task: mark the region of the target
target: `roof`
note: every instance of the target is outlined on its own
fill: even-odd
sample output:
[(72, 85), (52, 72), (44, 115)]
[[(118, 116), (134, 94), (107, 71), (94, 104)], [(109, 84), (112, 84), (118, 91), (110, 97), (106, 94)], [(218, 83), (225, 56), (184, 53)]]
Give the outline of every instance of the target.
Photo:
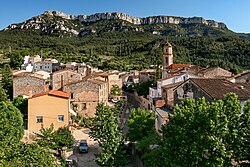
[(161, 87), (164, 89), (176, 88), (177, 87), (183, 83), (185, 81), (180, 81), (182, 82), (176, 82), (178, 83), (169, 84)]
[(45, 77), (44, 76), (40, 74), (36, 73), (29, 72), (25, 71), (27, 72), (21, 72), (14, 75), (12, 76), (17, 77), (22, 77), (27, 76), (32, 77), (43, 80), (47, 80), (43, 78)]
[(32, 98), (41, 97), (39, 96), (49, 95), (59, 97), (68, 99), (70, 97), (70, 93), (68, 93), (61, 91), (55, 90), (51, 90), (49, 91), (48, 91), (41, 93), (35, 95), (30, 98), (30, 99)]
[(245, 84), (240, 83), (240, 84), (233, 83), (227, 80), (223, 79), (219, 79), (203, 78), (190, 78), (189, 80), (193, 82), (194, 84), (198, 86), (211, 97), (217, 99), (221, 99), (225, 96), (224, 95), (230, 92), (234, 93), (238, 95), (239, 99), (250, 99), (250, 84), (244, 83)]
[(63, 69), (65, 70), (61, 70), (53, 72), (52, 75), (55, 74), (63, 72), (68, 72), (73, 73), (77, 75), (82, 75), (78, 73), (73, 71), (74, 70)]
[(171, 70), (172, 69), (176, 69), (180, 68), (189, 67), (192, 65), (190, 64), (172, 64), (168, 66), (167, 69)]
[(96, 79), (90, 79), (87, 81), (93, 82), (91, 83), (99, 84), (99, 85), (107, 83), (108, 82)]
[(169, 108), (165, 107), (159, 107), (161, 108), (156, 108), (156, 111), (157, 115), (158, 115), (162, 118), (166, 117), (164, 118), (168, 117), (168, 116), (173, 114), (173, 110)]

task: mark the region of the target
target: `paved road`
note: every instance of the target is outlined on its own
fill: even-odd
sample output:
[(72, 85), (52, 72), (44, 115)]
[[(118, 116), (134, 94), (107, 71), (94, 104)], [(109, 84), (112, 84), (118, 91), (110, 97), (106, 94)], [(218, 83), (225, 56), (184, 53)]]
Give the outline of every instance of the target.
[[(94, 140), (89, 137), (89, 132), (90, 130), (86, 128), (82, 128), (84, 129), (74, 130), (73, 135), (75, 139), (74, 150), (73, 149), (73, 154), (76, 155), (78, 163), (78, 167), (98, 167), (98, 166), (95, 161), (95, 154), (98, 154), (99, 152), (99, 146), (97, 142), (93, 141)], [(78, 147), (79, 145), (80, 140), (87, 140), (89, 147), (89, 152), (87, 153), (79, 153)]]

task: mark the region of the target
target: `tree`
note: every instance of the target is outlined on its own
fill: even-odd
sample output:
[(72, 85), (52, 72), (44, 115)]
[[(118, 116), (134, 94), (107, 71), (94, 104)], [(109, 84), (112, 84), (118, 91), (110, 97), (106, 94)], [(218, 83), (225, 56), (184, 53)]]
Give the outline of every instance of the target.
[(16, 96), (13, 100), (13, 102), (12, 102), (14, 106), (20, 110), (22, 114), (24, 114), (26, 109), (27, 109), (28, 103), (28, 99), (26, 98), (21, 97), (23, 96)]
[(6, 144), (8, 145), (10, 144), (19, 142), (20, 140), (23, 136), (23, 122), (22, 115), (18, 109), (8, 100), (9, 101), (1, 101), (0, 104), (0, 145), (2, 144)]
[(40, 130), (40, 133), (37, 133), (37, 137), (39, 138), (37, 142), (40, 146), (46, 147), (51, 149), (56, 150), (60, 152), (62, 151), (63, 147), (66, 147), (70, 149), (73, 147), (74, 142), (74, 138), (70, 131), (69, 131), (67, 127), (61, 127), (56, 130), (54, 130), (54, 128), (53, 124), (49, 127), (51, 128), (46, 128), (42, 127)]
[(39, 167), (50, 166), (56, 166), (56, 160), (52, 153), (47, 149), (38, 145), (37, 143), (27, 144), (20, 142), (13, 146), (11, 152), (7, 155), (6, 156), (3, 162), (4, 165), (7, 166), (13, 167), (16, 166), (35, 166)]
[(241, 161), (244, 160), (250, 160), (250, 128), (250, 101), (248, 101), (244, 106), (243, 112), (241, 116), (240, 117), (241, 126), (240, 127), (240, 131), (242, 138), (241, 147)]
[(2, 86), (0, 83), (0, 101), (6, 101), (7, 99), (7, 97), (6, 90), (2, 88)]
[[(248, 106), (245, 107), (246, 113), (240, 117), (240, 109), (241, 109), (239, 101), (235, 94), (230, 93), (225, 96), (223, 100), (216, 100), (210, 103), (203, 98), (196, 101), (192, 99), (186, 99), (182, 104), (182, 106), (176, 106), (174, 112), (175, 112), (174, 116), (170, 118), (169, 122), (163, 127), (163, 141), (158, 150), (158, 155), (160, 155), (164, 162), (163, 164), (167, 166), (232, 166), (232, 161), (237, 162), (242, 159), (242, 155), (245, 151), (245, 147), (243, 147), (242, 143), (249, 144), (246, 141), (247, 137), (241, 134), (248, 134), (248, 128), (247, 124), (249, 119)], [(244, 128), (244, 133), (241, 129)]]
[(127, 135), (129, 141), (134, 142), (139, 141), (144, 137), (148, 137), (152, 132), (152, 130), (154, 126), (155, 121), (155, 117), (154, 113), (153, 113), (148, 110), (137, 108), (139, 109), (133, 109), (130, 114), (129, 116), (128, 123), (129, 131)]
[[(8, 57), (9, 55), (10, 61), (10, 66), (14, 69), (20, 69), (21, 64), (22, 66), (23, 61), (23, 57), (19, 51), (15, 51), (11, 53), (9, 53)], [(22, 51), (23, 54), (25, 54), (29, 52)]]
[(113, 166), (113, 165), (118, 163), (118, 161), (121, 161), (121, 151), (120, 146), (122, 145), (123, 141), (118, 125), (119, 122), (118, 117), (114, 116), (116, 115), (112, 110), (112, 109), (106, 106), (102, 103), (97, 105), (96, 112), (96, 116), (92, 119), (91, 124), (91, 128), (90, 136), (96, 141), (97, 141), (101, 149), (101, 154), (97, 155), (97, 161), (98, 165), (103, 166)]
[(7, 64), (5, 64), (2, 70), (2, 77), (1, 84), (4, 90), (5, 88), (7, 95), (9, 99), (12, 99), (13, 97), (13, 84), (12, 75), (12, 71), (9, 65)]
[(119, 85), (112, 85), (111, 91), (110, 94), (116, 96), (120, 96), (121, 94), (121, 92), (118, 86)]

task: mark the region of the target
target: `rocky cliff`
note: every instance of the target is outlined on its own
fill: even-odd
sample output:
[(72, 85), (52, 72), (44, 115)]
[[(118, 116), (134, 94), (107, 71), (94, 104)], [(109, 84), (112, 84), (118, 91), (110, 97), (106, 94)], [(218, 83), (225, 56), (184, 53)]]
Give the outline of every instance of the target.
[(61, 17), (65, 19), (80, 20), (78, 21), (85, 22), (96, 22), (102, 20), (115, 20), (117, 19), (127, 21), (133, 24), (139, 25), (146, 24), (166, 23), (177, 24), (204, 24), (213, 27), (221, 28), (225, 28), (227, 26), (223, 23), (214, 21), (215, 20), (205, 20), (204, 18), (200, 17), (196, 17), (186, 18), (171, 16), (154, 16), (150, 17), (142, 18), (131, 16), (127, 14), (118, 12), (112, 12), (98, 13), (90, 15), (71, 15), (56, 11), (47, 11), (43, 14), (54, 16)]

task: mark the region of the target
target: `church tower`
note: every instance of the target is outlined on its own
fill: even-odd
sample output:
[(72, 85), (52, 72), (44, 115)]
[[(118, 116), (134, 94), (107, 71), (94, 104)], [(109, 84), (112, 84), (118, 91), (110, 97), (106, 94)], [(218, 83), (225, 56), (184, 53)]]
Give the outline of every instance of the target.
[(173, 58), (172, 45), (168, 42), (164, 45), (163, 50), (163, 69), (162, 78), (166, 78), (167, 76), (167, 67), (173, 64)]

